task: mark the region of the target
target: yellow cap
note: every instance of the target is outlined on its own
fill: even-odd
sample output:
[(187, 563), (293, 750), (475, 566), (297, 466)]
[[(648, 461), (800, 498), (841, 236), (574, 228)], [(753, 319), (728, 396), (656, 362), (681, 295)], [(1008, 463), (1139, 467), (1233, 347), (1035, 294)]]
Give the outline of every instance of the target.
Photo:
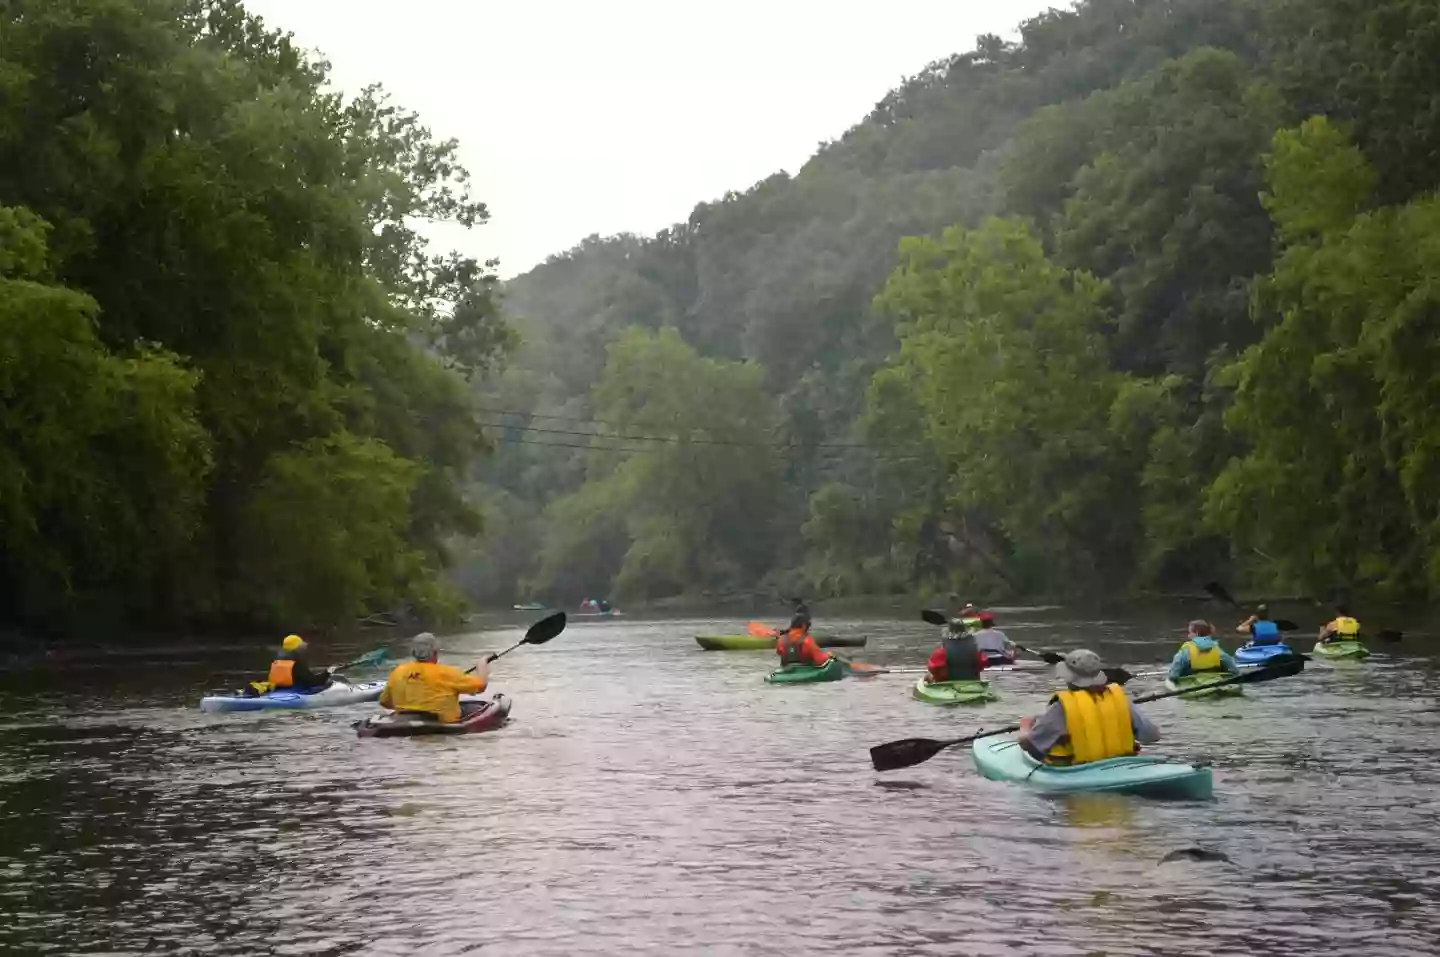
[(282, 644), (282, 650), (286, 652), (293, 652), (303, 647), (305, 643), (301, 637), (297, 635), (291, 634), (284, 638)]

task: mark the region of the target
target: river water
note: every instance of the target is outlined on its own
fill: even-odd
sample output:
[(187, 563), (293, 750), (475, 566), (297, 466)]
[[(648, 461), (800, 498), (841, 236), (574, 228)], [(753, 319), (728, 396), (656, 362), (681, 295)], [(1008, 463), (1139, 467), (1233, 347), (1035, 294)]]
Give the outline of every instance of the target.
[[(782, 689), (762, 683), (771, 655), (700, 652), (692, 635), (742, 631), (742, 621), (618, 619), (572, 626), (545, 648), (522, 648), (497, 664), (493, 687), (515, 699), (512, 724), (497, 733), (442, 739), (359, 740), (349, 725), (375, 706), (286, 714), (204, 715), (194, 705), (204, 691), (235, 686), (267, 663), (267, 647), (157, 652), (79, 661), (0, 676), (0, 953), (12, 954), (547, 955), (611, 954), (1342, 955), (1436, 955), (1440, 908), (1440, 677), (1422, 642), (1410, 639), (1361, 665), (1312, 664), (1302, 676), (1251, 687), (1243, 699), (1149, 704), (1166, 737), (1151, 753), (1214, 760), (1217, 797), (1206, 802), (1055, 798), (978, 777), (965, 748), (886, 776), (868, 766), (869, 746), (905, 736), (960, 736), (1039, 711), (1054, 682), (1047, 668), (994, 675), (1002, 700), (981, 710), (943, 710), (910, 699), (911, 674)], [(1177, 646), (1184, 618), (1095, 621), (1057, 609), (1014, 609), (1000, 616), (1011, 637), (1034, 648), (1093, 647), (1133, 671), (1159, 668)], [(871, 636), (858, 660), (918, 666), (935, 642), (934, 628), (897, 619), (820, 620), (816, 631)], [(508, 627), (447, 638), (448, 648), (493, 651), (518, 639), (519, 614)], [(1230, 861), (1160, 860), (1189, 846), (1223, 853)], [(341, 660), (376, 644), (371, 640), (325, 649)], [(1136, 679), (1132, 694), (1162, 690), (1159, 677)]]

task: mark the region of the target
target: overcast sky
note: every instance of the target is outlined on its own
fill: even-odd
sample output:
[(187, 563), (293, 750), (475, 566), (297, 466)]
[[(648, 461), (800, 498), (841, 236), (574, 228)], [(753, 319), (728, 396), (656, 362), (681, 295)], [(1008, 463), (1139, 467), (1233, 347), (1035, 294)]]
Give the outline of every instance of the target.
[(1018, 22), (1054, 4), (1032, 0), (910, 0), (904, 4), (842, 0), (564, 0), (390, 0), (249, 0), (248, 7), (333, 62), (335, 81), (346, 91), (379, 81), (441, 137), (455, 137), (492, 219), (471, 233), (446, 230), (433, 237), (479, 258), (499, 257), (501, 276), (510, 277), (596, 233), (653, 232), (687, 218), (694, 205), (749, 186), (780, 169), (795, 172), (823, 140), (836, 138), (866, 114), (886, 92), (933, 60), (972, 48), (975, 35), (991, 32), (1011, 37)]

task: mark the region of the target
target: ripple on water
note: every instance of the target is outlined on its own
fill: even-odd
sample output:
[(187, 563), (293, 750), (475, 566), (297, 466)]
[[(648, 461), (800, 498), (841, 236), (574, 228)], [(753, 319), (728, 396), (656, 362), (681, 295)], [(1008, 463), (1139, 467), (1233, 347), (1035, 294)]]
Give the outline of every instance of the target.
[[(1159, 803), (1119, 798), (1049, 798), (976, 776), (963, 749), (882, 778), (867, 767), (868, 746), (907, 735), (956, 736), (1004, 724), (1042, 707), (1053, 679), (1042, 669), (995, 675), (1003, 700), (979, 712), (935, 709), (909, 699), (910, 675), (787, 689), (762, 684), (769, 656), (699, 652), (690, 635), (735, 626), (733, 622), (575, 624), (560, 642), (506, 658), (496, 684), (516, 699), (513, 724), (501, 733), (460, 739), (359, 741), (348, 726), (366, 708), (284, 715), (202, 715), (193, 708), (206, 676), (187, 671), (157, 690), (87, 678), (75, 693), (7, 691), (8, 716), (0, 731), (0, 953), (463, 954), (495, 942), (515, 956), (694, 951), (710, 954), (1241, 955), (1433, 955), (1440, 893), (1434, 669), (1396, 657), (1345, 668), (1316, 665), (1299, 678), (1251, 688), (1244, 698), (1213, 702), (1157, 701), (1147, 709), (1164, 727), (1163, 753), (1215, 760), (1217, 798), (1208, 802)], [(1153, 671), (1174, 647), (1123, 621), (1093, 624), (1031, 608), (1016, 631), (1030, 647), (1074, 647), (1077, 629), (1098, 632), (1111, 662)], [(932, 630), (906, 622), (835, 622), (835, 631), (873, 635), (862, 659), (915, 666), (933, 640)], [(1224, 853), (1234, 863), (1160, 859), (1192, 845)], [(457, 638), (459, 647), (497, 648), (509, 634)], [(1159, 679), (1138, 679), (1133, 691), (1159, 690)]]

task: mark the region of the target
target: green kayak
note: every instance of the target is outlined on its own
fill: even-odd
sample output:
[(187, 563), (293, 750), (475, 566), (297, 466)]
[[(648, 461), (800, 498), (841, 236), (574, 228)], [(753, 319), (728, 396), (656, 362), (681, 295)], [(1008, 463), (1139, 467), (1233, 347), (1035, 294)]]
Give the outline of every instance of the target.
[[(729, 635), (725, 636), (696, 636), (696, 640), (702, 649), (709, 651), (730, 650), (774, 650), (778, 637), (768, 637), (748, 635)], [(858, 637), (818, 636), (814, 639), (821, 648), (846, 647), (864, 647), (868, 638), (862, 636)]]
[[(1167, 679), (1165, 685), (1167, 689), (1173, 691), (1196, 687), (1203, 687), (1233, 676), (1225, 672), (1220, 672), (1205, 672), (1186, 675), (1176, 680)], [(1242, 696), (1245, 688), (1240, 684), (1231, 684), (1192, 692), (1182, 696), (1187, 699), (1195, 699)]]
[(987, 779), (1020, 783), (1033, 789), (1050, 793), (1119, 793), (1161, 798), (1208, 799), (1214, 793), (1210, 767), (1166, 762), (1162, 759), (1138, 756), (1114, 758), (1070, 767), (1049, 767), (1035, 761), (1011, 738), (984, 738), (974, 741), (972, 748), (975, 763), (981, 775)]
[(1359, 641), (1336, 641), (1334, 642), (1318, 642), (1313, 649), (1313, 653), (1322, 657), (1335, 660), (1344, 659), (1362, 659), (1370, 655), (1368, 648)]
[(788, 665), (770, 673), (765, 680), (772, 684), (789, 684), (837, 681), (845, 678), (846, 670), (838, 658), (831, 657), (824, 666), (816, 667), (805, 665)]
[(945, 706), (967, 704), (980, 704), (999, 700), (999, 696), (990, 688), (989, 682), (982, 680), (967, 680), (931, 683), (923, 675), (913, 687), (912, 692), (914, 698), (926, 703)]

